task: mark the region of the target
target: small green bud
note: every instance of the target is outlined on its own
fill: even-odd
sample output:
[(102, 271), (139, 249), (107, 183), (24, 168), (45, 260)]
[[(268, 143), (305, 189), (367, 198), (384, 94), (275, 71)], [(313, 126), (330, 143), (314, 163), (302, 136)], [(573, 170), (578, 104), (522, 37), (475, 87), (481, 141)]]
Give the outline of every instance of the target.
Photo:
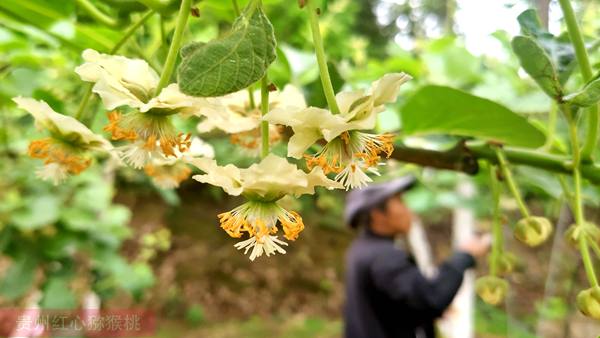
[(475, 288), (477, 293), (482, 300), (487, 303), (493, 305), (497, 305), (501, 303), (504, 299), (507, 293), (508, 289), (508, 282), (505, 280), (498, 277), (492, 276), (485, 276), (477, 279), (475, 284)]
[(576, 298), (577, 305), (580, 311), (586, 316), (596, 319), (600, 319), (600, 287), (593, 287), (588, 289), (580, 291)]
[(522, 219), (515, 225), (514, 234), (515, 238), (527, 245), (533, 247), (540, 245), (549, 237), (553, 230), (553, 226), (547, 218), (531, 216)]
[(600, 241), (600, 230), (597, 225), (591, 222), (586, 222), (579, 226), (576, 224), (571, 225), (564, 235), (568, 243), (577, 249), (580, 238), (583, 234), (589, 241), (597, 242)]

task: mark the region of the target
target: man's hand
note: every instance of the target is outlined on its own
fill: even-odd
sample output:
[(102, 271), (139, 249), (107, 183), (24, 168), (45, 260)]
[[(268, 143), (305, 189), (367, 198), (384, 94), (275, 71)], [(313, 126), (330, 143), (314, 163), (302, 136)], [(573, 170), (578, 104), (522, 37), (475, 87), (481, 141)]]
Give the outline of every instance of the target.
[(476, 258), (480, 257), (486, 254), (489, 250), (491, 243), (491, 236), (488, 234), (480, 236), (475, 236), (460, 245), (460, 250), (468, 253)]

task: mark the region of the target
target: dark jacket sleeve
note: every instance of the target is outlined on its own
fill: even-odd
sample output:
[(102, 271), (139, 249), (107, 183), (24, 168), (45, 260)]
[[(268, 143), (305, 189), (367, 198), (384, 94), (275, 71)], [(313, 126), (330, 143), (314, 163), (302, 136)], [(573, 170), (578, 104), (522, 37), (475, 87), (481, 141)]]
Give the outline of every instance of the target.
[(465, 270), (475, 265), (475, 260), (471, 255), (463, 252), (457, 252), (446, 261), (438, 267), (438, 274), (431, 280), (422, 275), (417, 266), (410, 262), (406, 254), (399, 250), (395, 250), (384, 255), (378, 255), (371, 266), (371, 276), (375, 287), (392, 299), (408, 306), (413, 310), (426, 313), (434, 317), (439, 317), (449, 305), (456, 294), (461, 284)]

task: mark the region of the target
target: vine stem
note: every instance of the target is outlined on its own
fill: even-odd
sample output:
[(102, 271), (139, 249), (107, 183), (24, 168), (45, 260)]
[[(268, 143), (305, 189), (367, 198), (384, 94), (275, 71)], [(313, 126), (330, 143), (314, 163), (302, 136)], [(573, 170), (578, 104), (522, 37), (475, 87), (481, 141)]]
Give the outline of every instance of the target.
[[(269, 75), (265, 74), (261, 81), (261, 114), (262, 116), (266, 115), (269, 111), (269, 89), (268, 76)], [(260, 129), (261, 131), (261, 158), (267, 157), (269, 153), (269, 123), (266, 121), (261, 121)]]
[(523, 200), (519, 190), (514, 180), (506, 159), (502, 150), (499, 146), (495, 148), (496, 154), (498, 161), (499, 166), (503, 174), (509, 188), (518, 205), (518, 206), (523, 217), (529, 217), (530, 215), (529, 211)]
[(498, 261), (503, 248), (503, 244), (502, 231), (500, 217), (500, 189), (497, 178), (495, 167), (490, 164), (489, 169), (493, 202), (493, 239), (492, 250), (490, 260), (490, 275), (496, 276), (498, 272)]
[(182, 41), (184, 31), (191, 9), (192, 0), (182, 0), (178, 15), (175, 29), (172, 40), (165, 63), (160, 79), (154, 95), (158, 95), (164, 87), (166, 87), (170, 80), (172, 74)]
[[(574, 190), (572, 207), (575, 208), (574, 213), (577, 226), (580, 227), (584, 226), (585, 220), (583, 209), (583, 204), (581, 192), (581, 175), (580, 168), (581, 160), (578, 137), (577, 130), (577, 119), (568, 105), (563, 105), (562, 108), (564, 114), (567, 119), (571, 144), (573, 160), (573, 170)], [(579, 250), (582, 257), (587, 278), (591, 286), (597, 287), (598, 283), (590, 255), (586, 236), (580, 236), (579, 241)]]
[(107, 26), (111, 27), (115, 27), (118, 25), (118, 21), (108, 15), (104, 13), (96, 7), (88, 0), (76, 0), (76, 3), (84, 10), (94, 19), (99, 22)]
[(335, 97), (335, 94), (329, 73), (322, 39), (320, 29), (318, 18), (318, 10), (315, 4), (315, 0), (307, 0), (307, 6), (309, 13), (309, 18), (312, 34), (314, 47), (319, 68), (320, 76), (324, 92), (330, 111), (334, 114), (339, 114), (340, 110)]
[[(592, 70), (582, 35), (570, 0), (559, 0), (559, 1), (565, 20), (570, 39), (575, 51), (576, 56), (583, 79), (586, 83), (591, 80), (593, 76)], [(594, 105), (589, 108), (587, 126), (587, 132), (585, 141), (581, 149), (581, 158), (586, 161), (590, 159), (593, 151), (597, 144), (599, 116), (598, 105)]]
[[(129, 27), (121, 38), (113, 47), (109, 52), (110, 55), (116, 53), (135, 32), (138, 28), (142, 26), (151, 16), (155, 14), (155, 10), (149, 10), (135, 23)], [(84, 95), (76, 113), (74, 117), (78, 120), (82, 120), (84, 116), (85, 109), (91, 97), (92, 91), (94, 84), (90, 82), (87, 87)]]

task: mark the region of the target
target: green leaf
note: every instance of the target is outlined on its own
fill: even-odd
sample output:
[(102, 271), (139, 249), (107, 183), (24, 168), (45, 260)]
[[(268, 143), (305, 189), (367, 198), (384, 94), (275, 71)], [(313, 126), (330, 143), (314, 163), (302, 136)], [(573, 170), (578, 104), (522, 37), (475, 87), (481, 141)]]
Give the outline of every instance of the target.
[(72, 0), (59, 1), (31, 0), (24, 1), (20, 0), (2, 0), (0, 3), (0, 14), (4, 14), (2, 20), (13, 20), (19, 24), (26, 23), (61, 41), (66, 46), (78, 50), (82, 50), (86, 48), (93, 48), (103, 52), (109, 51), (120, 37), (122, 33), (102, 26), (91, 24), (86, 24), (73, 21), (74, 5)]
[(37, 261), (34, 256), (29, 253), (25, 254), (21, 254), (15, 258), (15, 260), (6, 273), (4, 277), (0, 282), (0, 293), (5, 299), (12, 300), (19, 298), (29, 291), (34, 281), (35, 271), (37, 265)]
[(182, 48), (182, 61), (178, 69), (178, 81), (181, 91), (187, 95), (206, 97), (220, 96), (243, 89), (262, 78), (265, 74), (270, 64), (276, 59), (276, 43), (273, 31), (273, 27), (259, 5), (254, 0), (248, 6), (244, 13), (236, 19), (231, 30), (225, 37), (211, 41), (205, 44), (195, 42)]
[(596, 104), (600, 101), (600, 78), (596, 78), (584, 86), (584, 88), (577, 92), (568, 95), (563, 98), (564, 101), (577, 106), (582, 107), (587, 107)]
[(548, 54), (539, 43), (530, 37), (520, 36), (516, 36), (512, 41), (513, 49), (520, 61), (521, 65), (526, 72), (536, 81), (543, 91), (553, 98), (558, 98), (562, 97), (562, 87), (560, 83), (556, 69)]
[(533, 126), (523, 117), (503, 106), (492, 101), (475, 96), (449, 87), (439, 86), (426, 86), (417, 91), (407, 102), (403, 108), (401, 116), (403, 132), (408, 135), (445, 134), (476, 137), (490, 141), (494, 141), (517, 146), (530, 147), (538, 147), (543, 145), (545, 141), (545, 135)]
[(14, 226), (22, 230), (33, 230), (52, 224), (57, 221), (59, 217), (60, 203), (59, 199), (55, 196), (51, 195), (41, 195), (37, 196), (31, 196), (24, 201), (24, 206), (13, 213), (11, 220)]
[(576, 60), (574, 50), (571, 43), (566, 39), (556, 37), (545, 29), (542, 24), (539, 16), (536, 10), (532, 9), (528, 9), (521, 13), (517, 19), (520, 25), (523, 35), (531, 37), (539, 43), (550, 56), (551, 59), (556, 66), (560, 83), (565, 84), (576, 65)]

